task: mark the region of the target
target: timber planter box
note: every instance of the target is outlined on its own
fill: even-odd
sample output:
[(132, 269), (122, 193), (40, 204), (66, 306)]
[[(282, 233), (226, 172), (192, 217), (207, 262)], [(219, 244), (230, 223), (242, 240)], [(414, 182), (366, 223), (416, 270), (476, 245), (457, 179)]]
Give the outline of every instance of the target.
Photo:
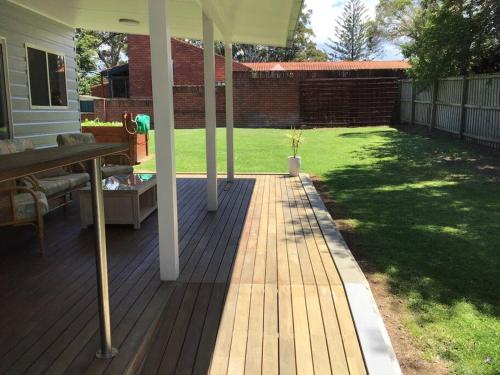
[(133, 164), (137, 164), (146, 159), (149, 154), (148, 145), (148, 134), (131, 134), (126, 130), (124, 126), (82, 126), (82, 132), (87, 133), (93, 133), (97, 143), (128, 143), (129, 149), (127, 153)]

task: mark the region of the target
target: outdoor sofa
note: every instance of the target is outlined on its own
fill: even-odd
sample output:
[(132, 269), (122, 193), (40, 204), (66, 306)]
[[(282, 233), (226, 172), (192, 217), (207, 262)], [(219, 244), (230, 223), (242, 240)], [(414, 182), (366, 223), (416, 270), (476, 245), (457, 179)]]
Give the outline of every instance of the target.
[[(133, 167), (130, 159), (127, 154), (121, 153), (108, 156), (103, 159), (103, 164), (101, 168), (102, 172), (102, 178), (106, 178), (115, 175), (124, 175), (133, 173)], [(82, 144), (91, 144), (96, 143), (95, 136), (91, 133), (72, 133), (70, 134), (62, 134), (57, 136), (57, 142), (59, 146), (64, 146)], [(73, 170), (87, 172), (90, 170), (89, 166), (84, 163), (80, 163), (73, 167)]]
[[(43, 216), (53, 210), (71, 202), (73, 192), (87, 185), (90, 179), (89, 174), (84, 172), (74, 173), (63, 168), (59, 168), (25, 177), (16, 181), (4, 183), (0, 186), (0, 226), (13, 225), (34, 225), (37, 229), (40, 245), (40, 252), (43, 252)], [(16, 153), (34, 149), (32, 141), (24, 139), (16, 139), (14, 140), (0, 140), (0, 154)]]

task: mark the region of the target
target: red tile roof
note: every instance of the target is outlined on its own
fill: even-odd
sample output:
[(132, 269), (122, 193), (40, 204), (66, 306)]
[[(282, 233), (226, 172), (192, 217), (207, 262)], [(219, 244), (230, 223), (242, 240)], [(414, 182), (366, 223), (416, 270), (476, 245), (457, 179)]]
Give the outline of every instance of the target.
[(337, 61), (315, 62), (276, 62), (248, 63), (242, 63), (246, 66), (255, 71), (304, 71), (339, 70), (362, 70), (385, 69), (406, 69), (410, 67), (408, 62), (400, 60), (395, 60), (391, 61)]

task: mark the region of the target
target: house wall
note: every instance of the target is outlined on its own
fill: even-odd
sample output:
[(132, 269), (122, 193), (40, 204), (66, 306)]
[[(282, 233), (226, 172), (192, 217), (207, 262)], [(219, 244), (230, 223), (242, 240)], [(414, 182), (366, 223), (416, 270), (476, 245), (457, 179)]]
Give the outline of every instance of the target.
[[(38, 148), (55, 145), (57, 134), (76, 132), (80, 131), (79, 110), (74, 41), (74, 33), (73, 29), (3, 0), (0, 0), (0, 36), (6, 40), (7, 64), (10, 94), (10, 103), (12, 111), (12, 119), (13, 131), (10, 135), (16, 138), (30, 138)], [(66, 59), (66, 71), (68, 108), (60, 108), (32, 109), (29, 100), (27, 67), (25, 47), (26, 42), (41, 49), (45, 49), (64, 54)]]
[[(130, 98), (152, 98), (151, 73), (151, 64), (149, 36), (133, 35), (128, 35), (128, 52), (129, 66)], [(190, 44), (176, 39), (172, 39), (172, 55), (174, 75), (174, 85), (179, 86), (183, 85), (192, 86), (198, 86), (204, 84), (203, 50)], [(215, 73), (216, 81), (220, 82), (224, 81), (224, 56), (215, 55)], [(241, 64), (235, 62), (233, 65), (233, 70), (238, 71), (248, 71), (250, 69)]]

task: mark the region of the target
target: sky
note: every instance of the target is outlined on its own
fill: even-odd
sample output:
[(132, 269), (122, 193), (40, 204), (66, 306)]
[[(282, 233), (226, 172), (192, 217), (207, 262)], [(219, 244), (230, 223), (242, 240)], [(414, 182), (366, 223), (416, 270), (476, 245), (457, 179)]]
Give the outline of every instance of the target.
[[(334, 38), (334, 32), (336, 20), (341, 14), (346, 0), (305, 0), (306, 7), (312, 10), (311, 25), (316, 36), (315, 40), (320, 49), (325, 49), (325, 43), (328, 42), (328, 38)], [(382, 54), (376, 58), (378, 59), (387, 60), (402, 59), (398, 46), (385, 44)], [(367, 10), (366, 16), (373, 19), (375, 15), (375, 8), (379, 0), (364, 0), (364, 3)]]

